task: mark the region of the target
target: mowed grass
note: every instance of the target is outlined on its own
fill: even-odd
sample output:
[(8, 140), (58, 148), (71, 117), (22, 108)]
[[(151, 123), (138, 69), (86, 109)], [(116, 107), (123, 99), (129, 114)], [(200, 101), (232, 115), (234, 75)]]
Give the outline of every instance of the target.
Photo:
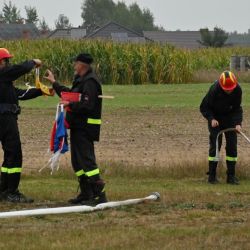
[[(159, 108), (171, 107), (176, 108), (198, 108), (202, 98), (208, 90), (211, 84), (168, 84), (164, 85), (130, 85), (132, 86), (124, 85), (126, 86), (118, 85), (103, 85), (103, 95), (112, 95), (116, 98), (112, 100), (108, 99), (104, 99), (104, 107), (108, 109), (127, 108), (140, 108), (142, 107)], [(33, 100), (25, 101), (21, 102), (21, 106), (25, 108), (54, 108), (60, 99), (56, 96), (54, 97), (46, 97), (38, 98)], [(250, 91), (250, 84), (244, 83), (246, 84), (241, 84), (244, 92), (243, 101), (244, 106), (250, 106), (250, 98), (248, 98)]]
[[(108, 172), (102, 167), (103, 176), (107, 183), (106, 190), (110, 200), (122, 200), (130, 198), (144, 197), (157, 190), (161, 195), (161, 201), (103, 211), (95, 213), (40, 216), (26, 218), (0, 219), (0, 249), (140, 249), (250, 249), (250, 190), (250, 181), (242, 178), (240, 186), (232, 186), (225, 184), (225, 171), (220, 171), (220, 185), (208, 185), (203, 170), (196, 170), (200, 175), (196, 173), (187, 175), (187, 171), (184, 166), (178, 166), (184, 171), (181, 179), (180, 169), (176, 169), (178, 178), (156, 165), (148, 166), (145, 173), (142, 166), (126, 169), (126, 164), (117, 167), (115, 161)], [(122, 109), (129, 109), (136, 113), (143, 109), (148, 108), (153, 111), (168, 108), (178, 113), (182, 108), (191, 115), (197, 112), (201, 100), (211, 84), (183, 84), (181, 85), (104, 86), (104, 94), (116, 96), (114, 100), (104, 100), (104, 112), (118, 112)], [(76, 195), (77, 183), (72, 171), (66, 170), (61, 170), (51, 177), (47, 170), (41, 176), (34, 172), (25, 175), (21, 183), (21, 190), (35, 198), (36, 202), (31, 205), (17, 205), (0, 203), (0, 211), (59, 206), (67, 205), (67, 200)], [(55, 109), (58, 98), (41, 97), (31, 101), (27, 101), (20, 103), (25, 109)], [(249, 108), (249, 101), (250, 85), (242, 84), (244, 93), (243, 106)], [(172, 124), (178, 123), (178, 118), (175, 119)], [(191, 167), (189, 171), (195, 171)]]
[[(243, 181), (240, 186), (229, 186), (225, 184), (215, 185), (207, 185), (203, 179), (190, 179), (176, 180), (165, 177), (159, 178), (147, 178), (141, 179), (137, 176), (130, 178), (118, 177), (107, 178), (107, 191), (111, 200), (121, 200), (129, 198), (143, 197), (156, 190), (160, 192), (162, 197), (161, 201), (85, 214), (81, 213), (61, 215), (38, 216), (25, 218), (1, 219), (0, 229), (1, 235), (0, 248), (5, 249), (7, 245), (10, 249), (181, 249), (185, 248), (190, 249), (250, 249), (250, 237), (249, 208), (250, 202), (249, 197), (250, 181)], [(74, 179), (65, 173), (52, 177), (44, 175), (39, 177), (30, 176), (23, 179), (22, 190), (37, 198), (36, 204), (14, 206), (10, 204), (5, 206), (5, 210), (22, 209), (27, 208), (63, 206), (67, 199), (76, 194), (76, 184)], [(13, 240), (8, 240), (11, 235)]]

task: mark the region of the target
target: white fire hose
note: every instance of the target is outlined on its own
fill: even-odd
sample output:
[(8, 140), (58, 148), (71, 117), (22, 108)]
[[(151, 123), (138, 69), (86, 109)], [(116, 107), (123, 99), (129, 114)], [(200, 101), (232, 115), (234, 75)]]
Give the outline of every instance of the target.
[(17, 211), (5, 212), (1, 212), (0, 214), (0, 218), (22, 217), (26, 216), (30, 216), (49, 215), (56, 214), (77, 213), (87, 213), (92, 212), (99, 211), (110, 208), (114, 208), (122, 206), (132, 205), (142, 203), (146, 201), (156, 201), (160, 199), (160, 194), (157, 192), (155, 192), (150, 195), (144, 198), (131, 199), (122, 201), (110, 202), (99, 204), (94, 207), (81, 205), (83, 206), (71, 206), (67, 207), (49, 208), (39, 209), (25, 210)]
[(216, 140), (216, 153), (215, 160), (218, 161), (220, 160), (219, 152), (220, 154), (219, 145), (219, 138), (223, 133), (230, 132), (234, 132), (239, 133), (250, 145), (250, 139), (241, 131), (236, 130), (236, 128), (230, 128), (222, 130), (218, 133)]

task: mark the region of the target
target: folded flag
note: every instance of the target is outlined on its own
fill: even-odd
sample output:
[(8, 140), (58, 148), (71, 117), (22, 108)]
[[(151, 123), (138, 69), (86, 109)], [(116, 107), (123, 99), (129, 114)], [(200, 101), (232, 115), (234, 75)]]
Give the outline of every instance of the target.
[(50, 147), (50, 151), (52, 154), (51, 158), (49, 160), (47, 165), (38, 171), (41, 172), (45, 167), (50, 166), (51, 170), (51, 175), (54, 171), (59, 169), (59, 164), (60, 156), (65, 153), (69, 150), (67, 136), (68, 138), (67, 131), (64, 121), (64, 109), (63, 105), (58, 104), (57, 107), (56, 115), (51, 134)]

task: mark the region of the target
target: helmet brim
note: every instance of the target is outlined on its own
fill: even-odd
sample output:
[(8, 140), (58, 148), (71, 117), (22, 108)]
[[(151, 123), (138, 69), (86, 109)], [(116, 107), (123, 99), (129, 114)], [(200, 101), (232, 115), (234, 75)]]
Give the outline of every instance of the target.
[(221, 85), (223, 84), (220, 84), (221, 88), (226, 91), (230, 91), (234, 90), (237, 86), (237, 84), (230, 86), (226, 86), (228, 87)]
[(10, 55), (7, 55), (2, 58), (0, 58), (0, 60), (9, 59), (9, 58), (13, 58), (13, 55), (9, 54)]

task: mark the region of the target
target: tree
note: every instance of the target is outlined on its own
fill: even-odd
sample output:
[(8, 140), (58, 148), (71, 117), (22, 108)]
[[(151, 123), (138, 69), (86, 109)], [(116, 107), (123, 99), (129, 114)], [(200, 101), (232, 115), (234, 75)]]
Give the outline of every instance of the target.
[(2, 8), (4, 22), (7, 23), (19, 23), (21, 20), (20, 12), (14, 4), (13, 6), (11, 1), (8, 2), (10, 3), (4, 3), (3, 10)]
[(5, 23), (4, 17), (2, 13), (0, 11), (0, 23)]
[(32, 23), (36, 25), (39, 20), (38, 17), (37, 11), (35, 7), (27, 6), (25, 6), (26, 16), (26, 20), (25, 18), (26, 23)]
[(82, 15), (81, 15), (84, 20), (84, 22), (83, 27), (87, 29), (87, 32), (91, 32), (98, 28), (112, 19), (114, 11), (115, 5), (113, 1), (114, 0), (85, 0), (82, 6)]
[(125, 26), (134, 30), (141, 33), (144, 30), (158, 30), (159, 28), (154, 25), (154, 18), (151, 12), (147, 9), (141, 10), (137, 3), (133, 3), (132, 5), (128, 6), (123, 2), (117, 1), (119, 2), (115, 4), (113, 0), (84, 0), (82, 7), (82, 17), (84, 22), (82, 27), (86, 28), (88, 33), (92, 32), (92, 31), (110, 21), (114, 21)]
[(39, 31), (43, 34), (45, 34), (49, 31), (50, 31), (49, 27), (44, 18), (43, 16), (42, 20), (39, 21), (39, 23), (38, 27)]
[(66, 16), (62, 14), (60, 14), (58, 18), (55, 22), (56, 29), (61, 29), (70, 28), (71, 26), (70, 21), (69, 23), (69, 18)]
[(209, 31), (209, 28), (201, 29), (200, 28), (201, 40), (197, 41), (202, 45), (208, 47), (223, 47), (228, 38), (228, 33), (221, 28), (215, 26), (214, 31)]

